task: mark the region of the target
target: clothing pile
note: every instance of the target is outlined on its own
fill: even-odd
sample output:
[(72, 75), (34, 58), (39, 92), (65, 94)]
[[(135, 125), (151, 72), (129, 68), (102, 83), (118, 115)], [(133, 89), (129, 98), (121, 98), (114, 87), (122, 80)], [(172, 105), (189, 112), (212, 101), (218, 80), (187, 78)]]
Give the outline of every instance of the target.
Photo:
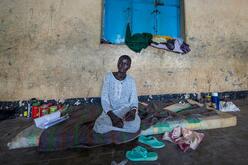
[(151, 45), (153, 47), (166, 50), (171, 51), (176, 53), (185, 54), (191, 51), (191, 49), (190, 49), (188, 44), (187, 44), (181, 39), (174, 39), (170, 37), (164, 36), (153, 36), (152, 42)]
[(132, 34), (131, 29), (129, 23), (127, 26), (125, 40), (125, 44), (132, 50), (137, 53), (138, 53), (143, 49), (147, 48), (149, 45), (155, 48), (163, 49), (169, 51), (182, 54), (185, 54), (191, 51), (188, 44), (185, 43), (182, 39), (178, 38), (174, 38), (167, 36), (153, 35), (149, 33), (138, 33)]
[(169, 132), (165, 132), (164, 137), (163, 135), (163, 140), (167, 140), (176, 144), (177, 144), (180, 149), (184, 152), (191, 148), (191, 149), (195, 150), (204, 138), (204, 134), (202, 133), (198, 133), (194, 131), (185, 128), (177, 127), (172, 130), (174, 131)]
[(147, 48), (150, 44), (152, 40), (152, 34), (148, 33), (140, 33), (132, 34), (131, 31), (129, 23), (127, 26), (125, 40), (125, 44), (132, 50), (137, 53), (138, 53), (143, 49)]

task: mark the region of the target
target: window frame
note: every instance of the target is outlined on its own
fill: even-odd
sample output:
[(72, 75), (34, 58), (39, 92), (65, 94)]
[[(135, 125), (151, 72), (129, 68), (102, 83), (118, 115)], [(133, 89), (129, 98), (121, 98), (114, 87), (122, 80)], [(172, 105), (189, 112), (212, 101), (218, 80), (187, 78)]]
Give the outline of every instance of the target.
[[(185, 5), (184, 0), (179, 0), (179, 5), (180, 3), (179, 9), (180, 13), (179, 15), (180, 23), (179, 32), (180, 30), (179, 34), (180, 32), (180, 38), (184, 40), (185, 42), (186, 38), (185, 23)], [(102, 0), (102, 13), (101, 18), (102, 16), (101, 21), (101, 32), (100, 41), (101, 39), (100, 43), (103, 44), (107, 44), (120, 45), (124, 45), (125, 43), (126, 42), (120, 43), (112, 43), (109, 41), (104, 41), (104, 35), (105, 19), (105, 1), (107, 0)]]

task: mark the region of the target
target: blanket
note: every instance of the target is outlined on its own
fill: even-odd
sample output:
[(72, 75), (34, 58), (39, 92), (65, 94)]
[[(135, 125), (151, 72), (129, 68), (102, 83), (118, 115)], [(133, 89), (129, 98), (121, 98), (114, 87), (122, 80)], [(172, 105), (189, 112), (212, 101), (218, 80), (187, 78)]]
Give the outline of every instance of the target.
[[(100, 134), (93, 131), (94, 122), (101, 113), (102, 109), (100, 105), (89, 105), (83, 106), (70, 107), (71, 114), (70, 115), (70, 119), (64, 122), (47, 129), (43, 131), (40, 137), (39, 146), (38, 151), (49, 151), (62, 150), (70, 148), (80, 148), (78, 147), (86, 148), (90, 148), (110, 144), (112, 143), (117, 144), (125, 143), (135, 139), (140, 135), (141, 130), (135, 133), (129, 133), (116, 131), (112, 131), (105, 134)], [(166, 117), (170, 116), (170, 114), (161, 109), (165, 105), (169, 105), (175, 102), (167, 102), (160, 105), (159, 102), (151, 102), (147, 106), (143, 106), (139, 103), (139, 115), (142, 119), (141, 124), (141, 129), (146, 129), (165, 118)]]
[[(128, 142), (136, 138), (140, 134), (140, 130), (135, 133), (129, 133), (114, 131), (104, 134), (99, 134), (93, 131), (94, 122), (99, 115), (102, 111), (102, 107), (95, 105), (87, 105), (87, 107), (75, 107), (73, 112), (70, 117), (70, 119), (64, 122), (54, 126), (46, 130), (41, 134), (40, 139), (38, 151), (49, 151), (62, 150), (70, 148), (80, 148), (78, 147), (86, 148), (90, 148), (110, 144), (112, 143), (117, 144)], [(75, 108), (78, 109), (79, 110), (75, 110)]]
[[(49, 151), (62, 150), (70, 148), (76, 148), (80, 147), (85, 148), (90, 148), (110, 144), (112, 143), (117, 144), (125, 143), (133, 140), (137, 138), (140, 134), (142, 130), (145, 130), (158, 123), (158, 124), (167, 121), (185, 119), (185, 118), (191, 122), (198, 122), (197, 115), (192, 118), (190, 114), (200, 113), (201, 115), (205, 115), (206, 110), (202, 110), (199, 106), (195, 105), (192, 106), (193, 110), (189, 110), (191, 111), (186, 113), (187, 112), (180, 111), (183, 115), (163, 109), (165, 107), (170, 105), (175, 104), (175, 102), (169, 101), (151, 101), (146, 105), (139, 104), (139, 115), (141, 119), (141, 130), (135, 133), (129, 133), (116, 131), (112, 131), (104, 134), (99, 134), (93, 131), (94, 123), (97, 117), (101, 114), (102, 110), (101, 105), (86, 105), (82, 106), (70, 107), (71, 114), (70, 115), (70, 119), (64, 122), (54, 126), (48, 129), (43, 131), (40, 137), (39, 146), (39, 151)], [(207, 116), (210, 113), (206, 113)]]

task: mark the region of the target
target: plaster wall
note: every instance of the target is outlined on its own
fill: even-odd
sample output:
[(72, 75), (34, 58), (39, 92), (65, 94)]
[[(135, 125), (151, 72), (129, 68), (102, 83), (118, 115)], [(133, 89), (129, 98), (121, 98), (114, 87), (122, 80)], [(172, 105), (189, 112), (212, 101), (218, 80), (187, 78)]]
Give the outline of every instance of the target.
[(102, 0), (1, 0), (0, 1), (0, 100), (4, 101), (9, 100), (29, 99), (33, 97), (44, 99), (51, 99), (99, 96), (103, 77), (106, 72), (115, 70), (118, 57), (123, 54), (129, 54), (133, 60), (132, 67), (129, 72), (136, 80), (139, 95), (161, 94), (189, 92), (208, 92), (215, 91), (248, 90), (248, 5), (248, 0), (185, 0), (185, 25), (186, 41), (191, 47), (192, 51), (185, 55), (181, 55), (149, 47), (137, 55), (124, 45), (100, 45)]

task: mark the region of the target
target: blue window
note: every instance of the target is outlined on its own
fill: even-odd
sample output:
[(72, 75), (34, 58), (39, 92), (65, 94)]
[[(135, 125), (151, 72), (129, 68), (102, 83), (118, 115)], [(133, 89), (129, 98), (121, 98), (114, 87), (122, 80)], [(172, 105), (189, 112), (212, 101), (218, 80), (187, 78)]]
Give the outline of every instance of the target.
[(115, 44), (119, 44), (124, 43), (126, 29), (128, 22), (131, 26), (132, 34), (137, 33), (141, 33), (145, 32), (150, 33), (155, 35), (170, 36), (174, 38), (183, 38), (182, 34), (181, 15), (181, 0), (104, 0), (103, 24), (102, 39), (108, 42)]

